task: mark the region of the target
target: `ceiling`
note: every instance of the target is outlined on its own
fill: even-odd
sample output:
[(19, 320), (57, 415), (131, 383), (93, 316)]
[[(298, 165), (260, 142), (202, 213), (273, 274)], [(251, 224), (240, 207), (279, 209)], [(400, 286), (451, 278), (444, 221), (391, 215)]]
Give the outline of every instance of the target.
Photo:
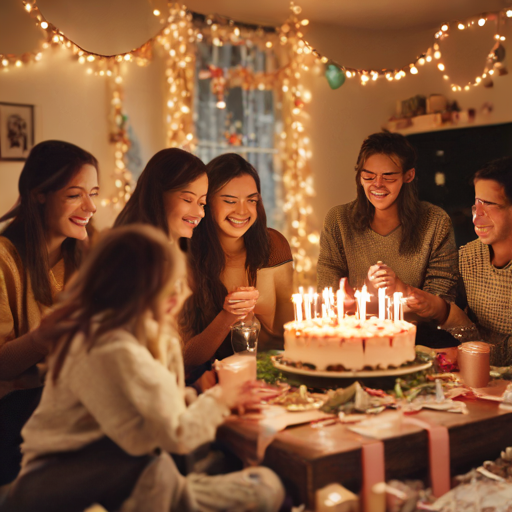
[[(400, 30), (414, 28), (429, 28), (443, 22), (464, 18), (486, 12), (496, 11), (512, 4), (512, 0), (296, 0), (294, 2), (302, 7), (302, 16), (313, 22), (331, 24), (347, 27), (375, 30)], [(281, 23), (286, 19), (289, 11), (289, 0), (259, 0), (254, 2), (235, 0), (188, 0), (187, 8), (207, 15), (213, 12), (241, 21), (274, 25)]]
[[(57, 26), (76, 43), (90, 51), (106, 54), (122, 53), (140, 45), (158, 33), (165, 21), (165, 15), (158, 17), (153, 16), (154, 8), (166, 13), (167, 0), (36, 0), (46, 18)], [(329, 24), (329, 34), (337, 31), (336, 27), (355, 30), (406, 31), (410, 33), (416, 30), (436, 28), (443, 22), (466, 18), (512, 6), (512, 0), (295, 0), (302, 8), (301, 17), (309, 19), (313, 24)], [(254, 24), (281, 25), (289, 15), (289, 0), (185, 0), (189, 10), (204, 14), (219, 14), (238, 21)], [(0, 53), (21, 53), (35, 49), (43, 37), (42, 31), (36, 27), (23, 8), (21, 0), (0, 0)]]

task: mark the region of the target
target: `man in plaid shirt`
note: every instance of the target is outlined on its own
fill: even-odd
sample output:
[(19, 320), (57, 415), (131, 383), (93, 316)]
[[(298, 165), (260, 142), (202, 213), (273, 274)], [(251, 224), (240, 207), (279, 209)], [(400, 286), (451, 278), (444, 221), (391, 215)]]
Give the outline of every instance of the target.
[(492, 162), (476, 173), (474, 178), (475, 192), (475, 203), (472, 208), (474, 228), (479, 238), (459, 248), (459, 268), (463, 285), (462, 304), (471, 320), (476, 324), (481, 338), (495, 346), (491, 353), (491, 364), (502, 366), (512, 365), (512, 157), (506, 157)]

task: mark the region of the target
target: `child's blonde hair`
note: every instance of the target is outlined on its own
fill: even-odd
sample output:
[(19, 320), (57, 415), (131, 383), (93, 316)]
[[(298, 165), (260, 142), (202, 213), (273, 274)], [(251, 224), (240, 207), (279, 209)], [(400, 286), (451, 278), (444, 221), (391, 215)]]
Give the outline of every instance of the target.
[(113, 230), (99, 242), (91, 252), (66, 295), (63, 307), (70, 311), (64, 321), (70, 321), (70, 327), (56, 347), (57, 354), (52, 366), (53, 381), (57, 379), (72, 340), (76, 334), (83, 332), (88, 351), (92, 348), (100, 335), (110, 330), (122, 327), (133, 333), (141, 343), (147, 347), (155, 359), (160, 359), (158, 336), (147, 336), (143, 323), (148, 314), (161, 325), (164, 314), (161, 302), (171, 295), (174, 284), (185, 267), (182, 254), (176, 244), (170, 242), (163, 232), (151, 226), (135, 224)]

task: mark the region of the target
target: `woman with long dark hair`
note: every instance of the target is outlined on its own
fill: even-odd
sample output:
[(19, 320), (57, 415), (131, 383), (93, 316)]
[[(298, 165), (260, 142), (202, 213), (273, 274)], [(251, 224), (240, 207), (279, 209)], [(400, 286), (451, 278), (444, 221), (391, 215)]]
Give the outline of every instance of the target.
[(377, 295), (376, 290), (385, 287), (388, 294), (402, 292), (410, 308), (421, 316), (441, 323), (445, 321), (449, 311), (448, 302), (454, 302), (458, 275), (457, 253), (452, 225), (448, 214), (440, 208), (418, 199), (415, 177), (416, 154), (414, 149), (403, 135), (383, 132), (370, 135), (363, 143), (357, 160), (356, 171), (357, 198), (354, 202), (333, 207), (326, 216), (320, 242), (320, 253), (317, 270), (318, 288), (331, 287), (337, 290), (341, 278), (346, 277), (351, 288), (359, 288), (366, 283), (373, 295)]
[(42, 319), (52, 306), (56, 295), (79, 266), (88, 241), (89, 222), (96, 209), (94, 202), (98, 192), (98, 162), (90, 153), (70, 143), (50, 140), (37, 144), (30, 152), (19, 179), (19, 199), (16, 207), (3, 216), (0, 221), (12, 220), (0, 237), (0, 394), (3, 398), (0, 402), (0, 439), (2, 455), (0, 483), (15, 477), (19, 463), (19, 430), (37, 403), (40, 394), (41, 378), (36, 364), (42, 361), (48, 352), (48, 330), (52, 327), (55, 317), (38, 327)]
[(170, 239), (191, 238), (194, 230), (204, 216), (204, 209), (208, 187), (208, 180), (204, 163), (193, 154), (177, 148), (172, 148), (159, 151), (150, 160), (139, 178), (133, 194), (115, 221), (114, 227), (136, 223), (142, 223), (149, 224), (162, 230)]
[(208, 369), (212, 360), (225, 358), (233, 353), (229, 339), (230, 327), (240, 318), (254, 313), (261, 323), (260, 347), (282, 346), (283, 323), (293, 319), (291, 299), (293, 280), (293, 262), (289, 244), (280, 233), (266, 226), (266, 216), (261, 196), (260, 178), (253, 166), (237, 154), (224, 154), (211, 161), (207, 166), (209, 185), (207, 200), (207, 215), (192, 238), (190, 256), (191, 281), (192, 294), (184, 305), (180, 320), (180, 328), (184, 344), (184, 355), (185, 367), (191, 381)]
[(232, 408), (255, 400), (246, 387), (229, 388), (217, 386), (202, 395), (188, 408), (186, 403), (180, 342), (167, 329), (187, 294), (186, 268), (182, 253), (161, 231), (146, 225), (132, 225), (113, 230), (99, 242), (67, 291), (62, 307), (65, 330), (55, 341), (49, 361), (48, 379), (38, 408), (23, 429), (23, 471), (11, 487), (2, 510), (8, 512), (82, 511), (96, 502), (108, 510), (159, 512), (168, 511), (199, 512), (228, 510), (277, 512), (285, 495), (278, 477), (269, 468), (250, 468), (233, 474), (212, 477), (194, 474), (182, 477), (167, 452), (185, 453), (214, 438), (217, 426), (221, 424)]

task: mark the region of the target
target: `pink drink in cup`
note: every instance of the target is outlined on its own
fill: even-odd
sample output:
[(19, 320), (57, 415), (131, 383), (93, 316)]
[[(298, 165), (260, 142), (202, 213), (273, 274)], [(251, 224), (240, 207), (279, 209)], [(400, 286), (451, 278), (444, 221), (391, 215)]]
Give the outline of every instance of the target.
[(215, 368), (217, 372), (219, 380), (219, 385), (227, 387), (239, 386), (248, 381), (252, 381), (256, 380), (256, 373), (257, 369), (256, 362), (256, 354), (247, 351), (237, 353), (222, 360), (215, 361)]

